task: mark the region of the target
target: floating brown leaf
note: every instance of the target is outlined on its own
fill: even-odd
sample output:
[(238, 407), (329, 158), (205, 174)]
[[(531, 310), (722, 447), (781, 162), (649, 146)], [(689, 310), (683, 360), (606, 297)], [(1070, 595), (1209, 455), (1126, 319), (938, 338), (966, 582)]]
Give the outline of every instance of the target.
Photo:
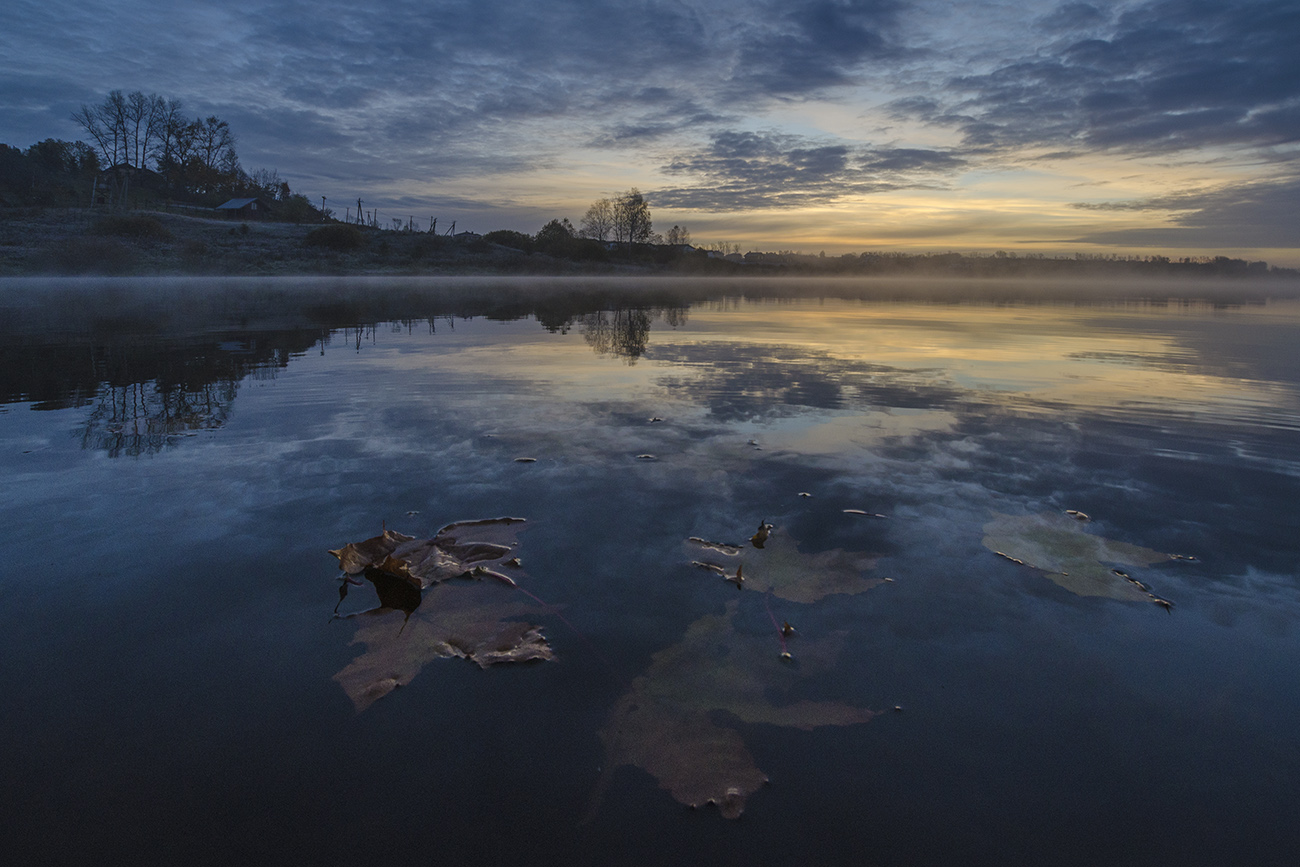
[(735, 574), (743, 566), (744, 588), (773, 593), (784, 600), (801, 603), (811, 603), (833, 594), (858, 594), (882, 583), (881, 579), (864, 577), (863, 572), (874, 567), (876, 559), (868, 554), (837, 549), (811, 554), (802, 553), (793, 539), (781, 529), (770, 529), (762, 549), (757, 550), (711, 542), (695, 537), (687, 540), (687, 547), (697, 558), (692, 561), (701, 567), (727, 575)]
[(835, 638), (802, 644), (799, 667), (780, 659), (773, 636), (740, 634), (733, 625), (740, 601), (730, 601), (723, 616), (707, 616), (692, 623), (681, 642), (654, 655), (649, 669), (634, 681), (630, 691), (619, 701), (601, 735), (607, 754), (602, 789), (615, 769), (628, 764), (648, 770), (679, 802), (694, 807), (713, 802), (727, 818), (739, 817), (749, 796), (767, 781), (737, 731), (714, 719), (722, 711), (748, 723), (764, 723), (807, 730), (826, 725), (850, 725), (869, 721), (876, 713), (837, 702), (801, 701), (784, 705), (773, 704), (768, 697), (772, 691), (787, 691), (798, 679), (830, 664), (840, 650)]
[(1111, 540), (1088, 533), (1085, 522), (1056, 512), (1036, 515), (1015, 516), (999, 514), (984, 526), (983, 546), (1006, 558), (1041, 571), (1056, 584), (1080, 596), (1099, 596), (1132, 601), (1149, 601), (1153, 598), (1141, 583), (1108, 564), (1144, 566), (1171, 559), (1169, 555), (1135, 545)]
[(526, 522), (520, 518), (503, 517), (492, 519), (458, 522), (443, 527), (432, 539), (421, 539), (388, 530), (378, 536), (329, 552), (339, 560), (340, 568), (349, 575), (363, 574), (367, 569), (375, 569), (406, 580), (420, 589), (451, 578), (460, 577), (478, 568), (480, 574), (510, 581), (505, 576), (489, 571), (489, 564), (502, 564), (512, 555), (519, 524)]

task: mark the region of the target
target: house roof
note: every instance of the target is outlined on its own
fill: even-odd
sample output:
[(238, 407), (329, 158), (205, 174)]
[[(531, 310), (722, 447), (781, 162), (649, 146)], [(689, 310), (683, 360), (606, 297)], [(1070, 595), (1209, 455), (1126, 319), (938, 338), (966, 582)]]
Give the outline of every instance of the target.
[(251, 203), (262, 201), (254, 196), (253, 198), (240, 198), (232, 199), (216, 207), (216, 210), (226, 209), (237, 210), (245, 207)]

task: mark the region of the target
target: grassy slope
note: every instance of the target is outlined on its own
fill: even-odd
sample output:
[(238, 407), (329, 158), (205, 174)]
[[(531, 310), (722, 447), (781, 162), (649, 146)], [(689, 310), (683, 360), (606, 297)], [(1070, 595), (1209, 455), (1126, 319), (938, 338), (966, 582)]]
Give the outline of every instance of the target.
[(367, 243), (358, 251), (336, 252), (308, 246), (303, 240), (314, 226), (252, 221), (248, 223), (168, 213), (153, 214), (166, 229), (167, 239), (143, 239), (97, 234), (94, 228), (104, 215), (83, 210), (20, 209), (0, 212), (0, 277), (51, 274), (163, 275), (174, 274), (249, 275), (336, 274), (609, 273), (645, 270), (616, 260), (601, 263), (575, 263), (483, 243), (465, 244), (425, 233), (366, 230)]

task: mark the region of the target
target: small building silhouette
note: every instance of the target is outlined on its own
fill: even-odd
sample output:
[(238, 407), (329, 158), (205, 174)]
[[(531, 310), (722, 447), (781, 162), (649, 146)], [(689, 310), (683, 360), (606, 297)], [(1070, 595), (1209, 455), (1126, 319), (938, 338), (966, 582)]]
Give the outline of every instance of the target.
[(214, 210), (218, 215), (242, 219), (259, 219), (268, 216), (271, 208), (260, 198), (254, 197), (252, 198), (238, 198), (232, 199), (218, 206)]

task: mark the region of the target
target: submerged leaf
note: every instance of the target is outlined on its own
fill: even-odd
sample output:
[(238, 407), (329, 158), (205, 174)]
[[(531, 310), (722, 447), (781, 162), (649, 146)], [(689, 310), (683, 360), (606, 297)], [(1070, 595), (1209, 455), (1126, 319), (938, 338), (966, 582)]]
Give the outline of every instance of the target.
[(740, 816), (748, 796), (767, 781), (737, 731), (724, 725), (716, 716), (721, 711), (747, 723), (762, 723), (809, 730), (819, 726), (856, 724), (869, 721), (876, 713), (839, 702), (801, 701), (783, 705), (773, 704), (769, 693), (788, 691), (799, 678), (830, 664), (838, 654), (839, 642), (833, 638), (804, 646), (799, 667), (785, 663), (772, 652), (766, 636), (737, 633), (734, 623), (740, 601), (728, 602), (724, 616), (706, 616), (692, 623), (680, 643), (655, 654), (649, 667), (616, 706), (601, 736), (606, 748), (605, 778), (622, 765), (633, 765), (648, 771), (680, 802), (694, 807), (713, 802), (728, 819)]
[(1056, 584), (1080, 596), (1099, 596), (1132, 601), (1150, 601), (1151, 597), (1144, 585), (1110, 565), (1145, 566), (1171, 559), (1169, 555), (1131, 544), (1110, 540), (1087, 532), (1082, 521), (1056, 513), (1014, 516), (1000, 514), (984, 526), (983, 546), (1005, 558), (1041, 571)]
[(373, 584), (380, 604), (376, 609), (351, 616), (362, 620), (353, 643), (365, 643), (367, 650), (335, 676), (360, 712), (395, 688), (410, 682), (431, 659), (457, 656), (474, 661), (482, 667), (498, 663), (551, 659), (553, 654), (537, 626), (509, 619), (533, 611), (509, 590), (495, 583), (444, 583), (453, 578), (481, 579), (488, 576), (512, 588), (517, 586), (513, 578), (493, 569), (493, 565), (518, 571), (523, 564), (515, 554), (515, 537), (523, 518), (500, 518), (452, 523), (442, 528), (433, 538), (421, 539), (386, 530), (382, 535), (332, 551), (348, 576), (343, 585), (362, 582), (352, 576), (362, 574)]
[[(722, 554), (727, 564), (734, 564), (737, 574), (743, 568), (744, 586), (773, 594), (788, 601), (810, 604), (831, 594), (855, 594), (864, 592), (881, 583), (881, 579), (863, 577), (863, 572), (874, 567), (877, 560), (869, 554), (835, 549), (814, 554), (801, 553), (793, 539), (783, 529), (770, 529), (761, 551), (709, 542), (694, 536), (686, 542), (689, 548), (701, 558)], [(728, 566), (700, 558), (694, 564), (726, 576), (732, 572)]]
[(484, 668), (495, 663), (553, 659), (553, 654), (539, 627), (507, 618), (525, 615), (534, 609), (514, 596), (508, 588), (487, 584), (441, 584), (426, 591), (418, 609), (412, 613), (393, 608), (382, 608), (356, 616), (364, 619), (352, 642), (365, 644), (367, 650), (334, 676), (360, 712), (396, 688), (407, 684), (431, 661), (438, 658), (462, 657)]

